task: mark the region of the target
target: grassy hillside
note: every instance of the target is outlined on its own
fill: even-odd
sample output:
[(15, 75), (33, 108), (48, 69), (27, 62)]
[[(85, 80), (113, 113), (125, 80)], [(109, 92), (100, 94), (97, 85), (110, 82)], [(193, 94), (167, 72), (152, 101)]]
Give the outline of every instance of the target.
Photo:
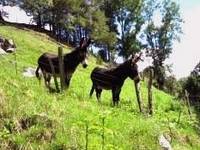
[[(102, 103), (97, 103), (95, 96), (89, 99), (89, 92), (91, 87), (90, 74), (91, 70), (97, 65), (95, 59), (90, 56), (90, 63), (88, 69), (83, 69), (81, 65), (73, 76), (70, 87), (67, 91), (62, 94), (49, 93), (42, 82), (41, 86), (36, 78), (27, 78), (22, 76), (22, 72), (25, 67), (33, 66), (37, 66), (37, 59), (43, 52), (50, 51), (56, 51), (58, 45), (46, 35), (28, 30), (23, 30), (8, 26), (0, 26), (0, 35), (5, 37), (14, 39), (17, 46), (17, 63), (18, 73), (16, 74), (14, 65), (10, 60), (15, 59), (12, 54), (5, 56), (0, 56), (0, 149), (83, 149), (96, 150), (101, 149), (132, 150), (160, 149), (158, 138), (162, 133), (171, 140), (173, 149), (177, 150), (182, 149), (200, 149), (200, 143), (199, 136), (196, 129), (197, 123), (194, 113), (192, 119), (189, 118), (186, 107), (178, 101), (163, 92), (153, 89), (154, 116), (148, 116), (139, 112), (134, 90), (133, 81), (127, 80), (122, 90), (120, 103), (119, 107), (111, 107), (111, 91), (103, 91), (102, 96)], [(143, 103), (147, 107), (147, 93), (146, 84), (144, 81), (141, 86)], [(64, 51), (70, 51), (66, 46)], [(181, 113), (180, 122), (178, 119)]]

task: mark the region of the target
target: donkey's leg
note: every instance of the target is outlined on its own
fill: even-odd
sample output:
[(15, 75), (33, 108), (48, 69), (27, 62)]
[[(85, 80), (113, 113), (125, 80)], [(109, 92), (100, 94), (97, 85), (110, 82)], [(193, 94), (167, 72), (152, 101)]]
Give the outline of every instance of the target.
[(70, 84), (71, 78), (67, 78), (66, 76), (65, 81), (65, 87), (68, 88)]
[(119, 95), (120, 97), (121, 88), (119, 88), (116, 93), (116, 103), (118, 106), (120, 99)]
[(98, 101), (100, 102), (101, 95), (102, 91), (102, 89), (98, 89)]
[(91, 98), (94, 91), (95, 87), (93, 83), (91, 90), (90, 91), (90, 96)]
[(50, 87), (51, 75), (49, 74), (47, 74), (47, 76), (46, 80), (49, 87)]
[(102, 89), (95, 88), (96, 93), (96, 97), (98, 101), (100, 101), (100, 97), (101, 95)]
[(45, 73), (47, 72), (43, 70), (42, 73), (43, 73), (45, 86), (51, 91), (52, 89), (50, 86), (50, 82), (51, 76), (47, 73)]
[(51, 74), (47, 74), (46, 79), (47, 84), (50, 92), (55, 92), (55, 90), (52, 86), (51, 88)]
[(112, 91), (112, 97), (113, 105), (114, 107), (117, 101), (117, 99), (116, 88), (113, 88)]
[(38, 64), (37, 70), (36, 68), (35, 74), (39, 81), (39, 84), (41, 84), (41, 75), (39, 73), (40, 66)]
[(47, 74), (43, 69), (42, 72), (44, 79), (45, 86), (48, 88), (47, 79)]

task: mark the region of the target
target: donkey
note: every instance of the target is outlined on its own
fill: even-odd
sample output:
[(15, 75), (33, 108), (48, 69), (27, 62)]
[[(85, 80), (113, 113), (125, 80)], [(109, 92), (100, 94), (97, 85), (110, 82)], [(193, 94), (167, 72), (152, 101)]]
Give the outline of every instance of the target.
[(97, 67), (92, 71), (91, 76), (92, 84), (93, 82), (92, 87), (90, 91), (90, 97), (91, 97), (95, 89), (96, 93), (96, 97), (98, 101), (100, 101), (100, 97), (101, 95), (102, 89), (111, 90), (112, 90), (112, 96), (113, 106), (118, 105), (118, 104), (120, 100), (119, 96), (123, 85), (126, 78), (129, 77), (137, 83), (140, 81), (140, 77), (139, 75), (137, 63), (141, 58), (140, 58), (142, 53), (141, 52), (139, 56), (132, 55), (131, 58), (126, 61), (118, 66), (114, 68), (110, 69), (106, 69)]
[[(80, 63), (82, 64), (83, 68), (86, 68), (88, 64), (87, 63), (87, 47), (90, 45), (91, 41), (90, 39), (81, 38), (80, 44), (75, 50), (70, 53), (64, 55), (63, 59), (64, 69), (64, 75), (65, 85), (67, 89), (69, 87), (71, 78), (77, 67)], [(53, 66), (56, 76), (58, 76), (60, 72), (59, 67), (59, 63), (58, 56), (54, 54), (49, 53), (45, 53), (41, 55), (38, 60), (38, 66), (35, 73), (37, 78), (40, 80), (41, 78), (39, 74), (39, 69), (41, 69), (44, 78), (45, 86), (49, 89), (51, 89), (50, 84), (51, 76), (54, 74), (50, 65), (50, 61), (52, 62)]]

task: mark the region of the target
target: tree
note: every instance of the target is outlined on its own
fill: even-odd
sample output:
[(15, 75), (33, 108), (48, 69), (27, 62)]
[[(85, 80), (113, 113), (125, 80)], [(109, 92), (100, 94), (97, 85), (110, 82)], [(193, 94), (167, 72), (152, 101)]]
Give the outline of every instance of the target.
[(110, 52), (114, 49), (114, 46), (116, 42), (116, 35), (115, 33), (110, 31), (108, 26), (106, 24), (107, 19), (106, 18), (104, 14), (100, 11), (97, 11), (93, 13), (93, 20), (94, 20), (91, 26), (91, 38), (92, 36), (95, 41), (96, 39), (97, 45), (100, 45), (105, 49)]
[(187, 79), (183, 87), (184, 87), (185, 91), (186, 89), (189, 94), (189, 97), (192, 102), (197, 103), (195, 102), (200, 102), (199, 99), (200, 101), (200, 62), (199, 62), (191, 73), (189, 77)]
[[(105, 53), (106, 51), (110, 54), (114, 49), (114, 46), (116, 42), (116, 34), (110, 30), (110, 29), (107, 23), (108, 19), (105, 15), (105, 13), (104, 9), (102, 9), (103, 2), (100, 0), (94, 0), (90, 1), (87, 1), (87, 4), (84, 0), (81, 4), (80, 2), (80, 6), (77, 6), (77, 2), (74, 7), (75, 12), (74, 13), (75, 22), (74, 24), (79, 27), (78, 28), (79, 34), (77, 35), (82, 35), (87, 36), (89, 33), (91, 37), (95, 42), (95, 46), (99, 47), (104, 49)], [(109, 59), (110, 61), (110, 56)]]
[(195, 67), (193, 71), (190, 73), (194, 76), (200, 76), (200, 61)]
[(169, 57), (172, 52), (173, 41), (176, 40), (180, 40), (179, 37), (180, 33), (182, 33), (181, 27), (181, 23), (183, 22), (180, 16), (179, 10), (179, 6), (174, 2), (170, 0), (164, 0), (163, 3), (159, 4), (153, 5), (154, 8), (158, 8), (160, 9), (161, 17), (162, 17), (161, 24), (160, 26), (156, 26), (155, 23), (152, 18), (153, 14), (150, 13), (149, 18), (148, 24), (145, 30), (145, 34), (147, 43), (147, 56), (148, 56), (152, 57), (155, 75), (157, 81), (160, 89), (163, 89), (165, 80), (165, 74), (164, 61)]
[(175, 96), (179, 96), (179, 95), (182, 90), (181, 84), (179, 83), (174, 75), (169, 75), (171, 76), (166, 77), (165, 87), (165, 91), (170, 94)]
[(36, 23), (39, 28), (43, 28), (44, 26), (48, 24), (52, 32), (57, 38), (57, 40), (63, 39), (69, 41), (74, 41), (71, 43), (75, 44), (77, 40), (78, 42), (83, 36), (85, 37), (92, 36), (98, 44), (102, 45), (106, 45), (106, 47), (113, 47), (116, 37), (114, 33), (110, 33), (108, 27), (106, 23), (107, 20), (104, 14), (104, 11), (100, 9), (101, 0), (44, 0), (22, 0), (20, 7), (25, 10), (28, 15), (33, 16), (33, 19)]
[[(73, 11), (72, 4), (73, 6), (73, 1), (71, 0), (53, 0), (53, 2), (51, 10), (52, 12), (51, 16), (51, 21), (50, 21), (52, 26), (53, 32), (56, 36), (57, 34), (58, 39), (60, 39), (62, 35), (62, 31), (64, 30), (68, 30), (70, 25), (72, 24), (72, 15), (71, 15)], [(76, 3), (76, 0), (75, 1)]]
[(110, 19), (107, 22), (107, 23), (112, 31), (116, 32), (118, 40), (117, 42), (117, 46), (116, 47), (119, 53), (119, 55), (123, 56), (124, 58), (128, 58), (132, 52), (136, 52), (141, 50), (141, 46), (140, 42), (137, 37), (139, 34), (141, 30), (144, 23), (144, 18), (143, 14), (144, 10), (144, 1), (146, 0), (122, 0), (124, 1), (118, 0), (106, 0), (104, 3), (104, 8), (106, 16)]

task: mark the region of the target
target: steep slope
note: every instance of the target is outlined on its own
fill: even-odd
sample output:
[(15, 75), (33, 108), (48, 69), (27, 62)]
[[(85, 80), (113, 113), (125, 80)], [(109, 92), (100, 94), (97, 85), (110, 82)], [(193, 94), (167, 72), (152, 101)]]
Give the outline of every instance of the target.
[[(95, 59), (90, 56), (90, 63), (88, 68), (84, 69), (80, 66), (73, 76), (70, 87), (67, 91), (62, 94), (49, 93), (42, 82), (41, 86), (36, 78), (26, 78), (22, 76), (22, 72), (25, 67), (33, 66), (37, 66), (37, 59), (43, 52), (50, 51), (56, 52), (58, 44), (46, 35), (26, 29), (18, 29), (14, 27), (1, 25), (0, 28), (0, 35), (14, 39), (17, 46), (17, 65), (18, 73), (15, 72), (15, 66), (12, 61), (15, 55), (0, 56), (0, 125), (0, 149), (37, 149), (103, 149), (122, 149), (126, 150), (133, 149), (160, 149), (158, 137), (163, 134), (171, 140), (173, 149), (200, 149), (200, 143), (196, 128), (197, 121), (194, 116), (190, 119), (185, 106), (178, 101), (163, 92), (153, 89), (154, 116), (149, 116), (139, 113), (134, 90), (133, 81), (127, 80), (122, 90), (120, 106), (116, 108), (111, 107), (111, 92), (107, 91), (103, 91), (101, 101), (101, 103), (97, 103), (95, 97), (89, 99), (89, 92), (91, 87), (90, 74), (92, 69), (97, 65)], [(143, 103), (147, 105), (147, 86), (144, 81), (141, 87)], [(65, 46), (65, 52), (70, 50)]]

